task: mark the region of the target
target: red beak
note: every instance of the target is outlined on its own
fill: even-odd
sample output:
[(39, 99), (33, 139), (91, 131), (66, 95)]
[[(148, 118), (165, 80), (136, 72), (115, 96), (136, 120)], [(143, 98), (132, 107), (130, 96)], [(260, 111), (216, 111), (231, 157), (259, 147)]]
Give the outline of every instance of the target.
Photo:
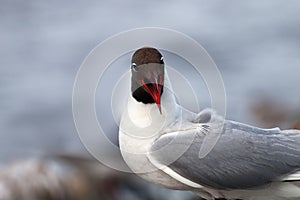
[(146, 90), (151, 96), (155, 102), (158, 107), (160, 114), (162, 114), (161, 105), (161, 93), (162, 85), (163, 79), (162, 81), (162, 77), (160, 74), (159, 78), (153, 78), (153, 80), (149, 80), (151, 81), (149, 83), (145, 83), (144, 79), (142, 79), (142, 84), (143, 86)]

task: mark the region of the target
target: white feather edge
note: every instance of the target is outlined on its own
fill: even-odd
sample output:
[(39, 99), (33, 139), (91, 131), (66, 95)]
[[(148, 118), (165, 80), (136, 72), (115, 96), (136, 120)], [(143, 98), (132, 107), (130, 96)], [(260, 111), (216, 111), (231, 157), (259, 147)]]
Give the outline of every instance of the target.
[(188, 186), (195, 188), (203, 188), (203, 186), (188, 179), (182, 176), (174, 171), (170, 168), (160, 163), (153, 158), (152, 157), (148, 151), (147, 156), (148, 158), (151, 163), (159, 170), (161, 170), (176, 180)]
[(300, 171), (297, 172), (292, 174), (291, 174), (286, 177), (285, 177), (281, 180), (286, 181), (299, 181), (300, 183)]

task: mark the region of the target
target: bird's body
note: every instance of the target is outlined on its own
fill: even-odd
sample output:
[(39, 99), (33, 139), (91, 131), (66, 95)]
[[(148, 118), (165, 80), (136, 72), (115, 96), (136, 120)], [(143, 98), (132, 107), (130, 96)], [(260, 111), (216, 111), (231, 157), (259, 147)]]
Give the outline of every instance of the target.
[[(120, 147), (124, 159), (133, 172), (151, 182), (168, 188), (182, 190), (190, 190), (207, 199), (221, 198), (230, 199), (261, 200), (300, 199), (300, 175), (296, 175), (300, 168), (300, 132), (295, 130), (283, 131), (279, 129), (262, 129), (231, 121), (225, 120), (213, 111), (207, 109), (197, 114), (186, 110), (177, 104), (172, 88), (165, 71), (158, 66), (163, 67), (162, 59), (156, 59), (160, 54), (157, 50), (150, 48), (144, 48), (137, 51), (133, 57), (134, 64), (140, 66), (149, 65), (132, 71), (132, 85), (137, 85), (132, 89), (132, 93), (139, 87), (139, 92), (129, 98), (128, 104), (122, 116), (119, 133)], [(216, 142), (211, 150), (206, 156), (202, 157), (199, 153), (201, 149), (208, 142), (207, 138), (215, 138)], [(142, 69), (147, 69), (147, 74), (151, 68), (149, 77)], [(149, 96), (153, 97), (153, 102), (149, 102)], [(151, 81), (145, 83), (144, 77)], [(150, 94), (147, 98), (143, 92)], [(152, 62), (156, 65), (148, 67)], [(144, 60), (139, 63), (141, 57)]]

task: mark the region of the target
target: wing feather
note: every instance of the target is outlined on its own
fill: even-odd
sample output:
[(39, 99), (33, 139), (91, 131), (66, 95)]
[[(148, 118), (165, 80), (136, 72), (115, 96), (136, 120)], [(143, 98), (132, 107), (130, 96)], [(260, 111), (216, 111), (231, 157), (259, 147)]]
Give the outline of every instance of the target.
[[(204, 140), (205, 136), (201, 129), (190, 131), (182, 131), (175, 134), (166, 134), (162, 136), (153, 143), (149, 155), (152, 160), (168, 167), (181, 176), (197, 184), (218, 189), (247, 189), (259, 187), (270, 183), (274, 181), (279, 181), (288, 175), (300, 170), (300, 132), (294, 131), (289, 132), (278, 129), (261, 129), (235, 122), (229, 121), (225, 121), (221, 134), (216, 144), (210, 153), (203, 158), (199, 158), (199, 151)], [(206, 124), (210, 129), (207, 134), (214, 134), (214, 131), (220, 131), (220, 129), (216, 128), (211, 124)]]

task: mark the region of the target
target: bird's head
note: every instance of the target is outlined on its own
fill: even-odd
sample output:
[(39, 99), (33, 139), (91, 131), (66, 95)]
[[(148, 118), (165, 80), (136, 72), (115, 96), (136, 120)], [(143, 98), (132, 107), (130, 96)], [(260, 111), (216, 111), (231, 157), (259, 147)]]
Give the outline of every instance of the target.
[(160, 113), (162, 113), (161, 108), (161, 97), (163, 92), (164, 82), (164, 62), (162, 54), (156, 49), (148, 47), (144, 47), (139, 49), (133, 54), (131, 62), (131, 74), (132, 72), (131, 87), (132, 95), (137, 101), (142, 103), (147, 104), (155, 103), (158, 107)]

